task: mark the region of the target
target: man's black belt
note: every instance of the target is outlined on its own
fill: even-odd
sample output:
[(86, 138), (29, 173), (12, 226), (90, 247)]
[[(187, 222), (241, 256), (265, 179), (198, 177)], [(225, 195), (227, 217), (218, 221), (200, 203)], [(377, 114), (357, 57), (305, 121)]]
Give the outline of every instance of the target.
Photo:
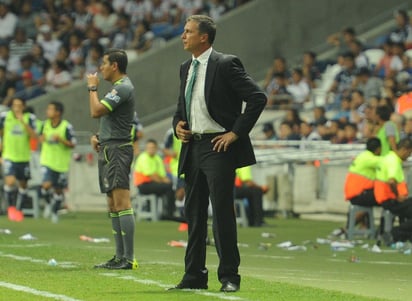
[(207, 139), (211, 139), (219, 135), (221, 135), (225, 133), (223, 132), (220, 132), (216, 133), (193, 133), (192, 138), (193, 136), (193, 140), (197, 141)]

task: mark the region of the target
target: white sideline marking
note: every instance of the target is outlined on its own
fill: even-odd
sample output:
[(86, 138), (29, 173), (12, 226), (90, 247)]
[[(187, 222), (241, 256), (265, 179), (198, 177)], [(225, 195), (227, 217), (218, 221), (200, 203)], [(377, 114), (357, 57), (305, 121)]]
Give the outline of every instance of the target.
[[(412, 265), (412, 263), (408, 262), (404, 262), (390, 261), (360, 261), (360, 263), (374, 264), (389, 265)], [(333, 259), (329, 259), (329, 261), (340, 262), (345, 262), (345, 260)], [(347, 260), (346, 261), (347, 263)]]
[(51, 293), (52, 292), (38, 290), (25, 286), (23, 286), (6, 282), (0, 281), (0, 286), (3, 287), (17, 291), (39, 296), (43, 297), (52, 298), (56, 300), (69, 301), (80, 301), (82, 300), (72, 298), (64, 295)]
[[(173, 287), (175, 285), (170, 285), (161, 283), (161, 282), (148, 279), (142, 279), (132, 276), (122, 276), (118, 274), (114, 273), (101, 273), (100, 275), (111, 277), (124, 280), (130, 280), (139, 283), (147, 285), (154, 285), (165, 289)], [(215, 298), (215, 299), (230, 300), (241, 301), (241, 300), (245, 301), (247, 300), (236, 296), (230, 296), (223, 293), (213, 293), (200, 290), (186, 290), (197, 294)]]
[[(9, 258), (20, 261), (28, 261), (34, 263), (38, 263), (47, 265), (48, 264), (48, 260), (40, 259), (36, 259), (31, 257), (25, 256), (20, 256), (12, 254), (6, 254), (2, 252), (0, 252), (0, 257), (4, 257)], [(77, 266), (77, 264), (72, 262), (66, 262), (62, 261), (62, 262), (59, 261), (57, 262), (58, 266), (59, 266), (63, 268), (72, 268)]]
[(45, 247), (50, 246), (50, 244), (44, 244), (39, 243), (35, 244), (8, 244), (2, 245), (2, 247), (19, 248), (28, 248)]

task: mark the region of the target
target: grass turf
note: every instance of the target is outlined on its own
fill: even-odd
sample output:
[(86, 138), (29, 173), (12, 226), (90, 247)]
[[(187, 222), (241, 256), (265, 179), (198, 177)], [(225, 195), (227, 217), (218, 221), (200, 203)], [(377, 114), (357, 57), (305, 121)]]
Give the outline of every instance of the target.
[[(177, 231), (178, 224), (174, 222), (140, 222), (136, 224), (135, 254), (140, 266), (137, 271), (110, 271), (93, 269), (93, 265), (111, 258), (113, 254), (113, 241), (110, 235), (110, 221), (105, 213), (71, 213), (62, 217), (59, 224), (51, 224), (48, 220), (27, 218), (21, 223), (9, 222), (5, 216), (0, 216), (0, 229), (11, 229), (11, 234), (0, 234), (0, 300), (154, 300), (195, 300), (300, 300), (411, 300), (412, 289), (410, 283), (412, 262), (410, 256), (395, 252), (373, 253), (359, 246), (345, 251), (333, 251), (329, 245), (316, 245), (316, 238), (325, 236), (341, 224), (330, 222), (311, 221), (298, 219), (268, 219), (268, 226), (263, 228), (239, 228), (239, 242), (242, 261), (240, 271), (242, 277), (241, 290), (234, 294), (219, 293), (220, 284), (216, 278), (217, 257), (214, 247), (208, 247), (209, 290), (205, 291), (165, 291), (169, 287), (178, 283), (183, 273), (184, 248), (170, 247), (167, 243), (172, 240), (186, 240), (186, 233)], [(308, 247), (306, 251), (288, 251), (275, 246), (286, 240)], [(80, 240), (80, 235), (110, 238), (111, 243), (93, 243)], [(30, 233), (38, 239), (29, 241), (19, 240), (20, 236)], [(275, 237), (265, 238), (261, 236), (262, 232), (276, 233)], [(57, 262), (57, 266), (51, 266), (46, 263), (53, 257)], [(259, 248), (260, 243), (266, 244), (266, 248)], [(351, 262), (350, 258), (356, 258), (358, 262)], [(372, 245), (374, 241), (363, 241)]]

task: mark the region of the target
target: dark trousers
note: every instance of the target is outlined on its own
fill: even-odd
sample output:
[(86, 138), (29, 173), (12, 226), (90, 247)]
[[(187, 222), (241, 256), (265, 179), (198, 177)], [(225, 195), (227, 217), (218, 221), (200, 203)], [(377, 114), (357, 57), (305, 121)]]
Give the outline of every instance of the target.
[(399, 217), (400, 225), (392, 229), (393, 237), (395, 241), (404, 241), (412, 239), (412, 198), (409, 198), (402, 202), (399, 202), (395, 200), (389, 200), (382, 203), (381, 206), (385, 209), (389, 210), (393, 214)]
[(249, 206), (248, 210), (248, 214), (247, 214), (250, 227), (251, 226), (261, 226), (263, 222), (263, 191), (258, 187), (254, 187), (243, 186), (235, 188), (235, 198), (247, 198)]
[(220, 282), (230, 281), (240, 285), (240, 276), (237, 271), (240, 263), (240, 257), (237, 245), (237, 237), (236, 218), (234, 210), (234, 193), (235, 165), (233, 156), (230, 149), (226, 152), (218, 152), (212, 150), (213, 146), (209, 138), (191, 142), (185, 168), (186, 193), (185, 206), (185, 216), (188, 222), (188, 244), (185, 257), (185, 274), (182, 281), (207, 283), (206, 251), (207, 226), (209, 198), (212, 206), (213, 218), (213, 232), (217, 253), (219, 258), (218, 277)]
[(369, 189), (371, 190), (366, 190), (364, 191), (359, 195), (349, 200), (352, 203), (350, 204), (357, 205), (367, 207), (380, 206), (376, 201), (375, 196), (374, 198), (374, 193), (373, 189)]
[(164, 202), (163, 215), (170, 217), (174, 216), (175, 206), (175, 194), (172, 187), (173, 183), (167, 183), (147, 182), (149, 183), (144, 183), (138, 186), (139, 192), (142, 194), (155, 194), (160, 197), (163, 197)]

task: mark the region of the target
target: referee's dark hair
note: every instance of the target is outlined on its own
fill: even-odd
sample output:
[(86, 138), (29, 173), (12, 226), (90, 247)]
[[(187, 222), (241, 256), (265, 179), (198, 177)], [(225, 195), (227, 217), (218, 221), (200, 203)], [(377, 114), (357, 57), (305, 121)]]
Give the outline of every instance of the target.
[(371, 137), (373, 138), (369, 138), (366, 143), (366, 149), (374, 153), (377, 149), (381, 147), (381, 143), (380, 139), (379, 139), (375, 137)]
[(61, 114), (59, 115), (63, 115), (64, 111), (64, 106), (61, 102), (57, 101), (51, 101), (49, 104), (49, 105), (53, 105), (56, 111), (57, 111)]
[(127, 64), (128, 66), (128, 59), (127, 54), (124, 50), (120, 49), (112, 48), (105, 51), (104, 54), (108, 56), (108, 60), (110, 64), (117, 63), (118, 69), (120, 73), (125, 74), (126, 74)]

